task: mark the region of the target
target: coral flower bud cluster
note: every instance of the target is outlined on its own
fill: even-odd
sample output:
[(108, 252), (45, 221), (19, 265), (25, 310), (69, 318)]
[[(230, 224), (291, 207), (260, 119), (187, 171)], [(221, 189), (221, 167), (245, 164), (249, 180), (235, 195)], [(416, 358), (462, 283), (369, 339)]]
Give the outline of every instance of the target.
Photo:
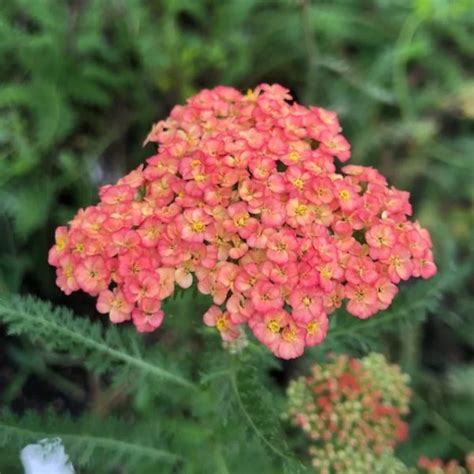
[(425, 456), (421, 457), (418, 462), (418, 467), (422, 473), (431, 474), (474, 474), (474, 453), (470, 453), (466, 456), (465, 463), (465, 467), (462, 467), (458, 460), (452, 460), (445, 463), (440, 459), (430, 459)]
[(174, 107), (168, 119), (156, 123), (145, 141), (157, 144), (156, 155), (114, 184), (100, 188), (100, 204), (80, 210), (68, 226), (57, 228), (56, 243), (49, 253), (49, 262), (57, 268), (57, 283), (66, 294), (80, 289), (97, 298), (97, 311), (108, 314), (113, 323), (132, 320), (139, 331), (154, 331), (163, 321), (161, 302), (173, 294), (175, 285), (188, 289), (195, 281), (200, 292), (212, 296), (214, 304), (204, 316), (204, 324), (215, 327), (226, 342), (239, 336), (238, 325), (248, 325), (258, 339), (282, 359), (300, 356), (306, 346), (318, 345), (326, 336), (329, 314), (345, 303), (349, 314), (365, 319), (388, 307), (397, 292), (397, 284), (412, 277), (430, 278), (435, 273), (429, 233), (408, 218), (412, 212), (407, 193), (388, 186), (386, 179), (373, 168), (350, 165), (338, 170), (335, 163), (348, 161), (351, 147), (342, 134), (336, 114), (319, 107), (307, 108), (293, 101), (285, 87), (264, 84), (245, 94), (227, 86), (199, 92), (184, 105)]
[[(397, 365), (389, 365), (382, 355), (373, 353), (362, 359), (351, 359), (346, 356), (340, 356), (324, 365), (314, 365), (309, 376), (300, 378), (291, 382), (288, 388), (288, 408), (287, 415), (295, 425), (301, 428), (309, 439), (309, 452), (314, 468), (320, 473), (347, 472), (407, 472), (401, 470), (403, 465), (397, 461), (393, 455), (393, 449), (397, 443), (405, 439), (407, 434), (407, 426), (401, 417), (408, 413), (410, 394), (407, 375), (402, 373)], [(366, 468), (372, 465), (378, 467), (385, 463), (391, 466), (387, 471), (371, 471)], [(354, 470), (358, 464), (362, 470)]]

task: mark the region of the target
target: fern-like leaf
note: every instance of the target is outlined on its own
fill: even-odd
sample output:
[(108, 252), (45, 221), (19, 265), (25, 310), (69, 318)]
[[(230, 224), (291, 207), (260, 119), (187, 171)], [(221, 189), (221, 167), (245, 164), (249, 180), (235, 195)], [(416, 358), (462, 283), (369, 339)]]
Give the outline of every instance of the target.
[(175, 372), (157, 365), (143, 356), (142, 344), (137, 335), (127, 331), (120, 331), (113, 326), (104, 332), (99, 323), (94, 323), (83, 317), (75, 317), (69, 309), (62, 307), (55, 307), (50, 303), (28, 296), (8, 295), (2, 294), (0, 298), (0, 318), (7, 326), (9, 334), (26, 334), (32, 341), (37, 341), (49, 348), (56, 351), (65, 351), (84, 360), (87, 367), (96, 372), (116, 371), (124, 366), (145, 375), (162, 381), (166, 380), (188, 388), (195, 387), (192, 383)]
[(231, 377), (231, 383), (237, 405), (249, 427), (269, 453), (283, 463), (284, 472), (298, 473), (304, 469), (300, 462), (296, 459), (285, 442), (285, 435), (282, 428), (279, 414), (275, 407), (275, 401), (270, 392), (265, 389), (265, 384), (262, 380), (262, 373), (250, 359), (240, 366), (235, 359), (232, 364)]
[(60, 437), (73, 464), (77, 467), (90, 466), (100, 468), (100, 472), (120, 466), (130, 469), (146, 465), (154, 465), (158, 466), (163, 463), (169, 463), (174, 464), (180, 461), (180, 456), (163, 449), (157, 447), (158, 443), (163, 444), (156, 429), (152, 429), (142, 423), (136, 423), (132, 425), (113, 419), (103, 420), (87, 416), (77, 419), (72, 419), (65, 415), (60, 416), (50, 411), (44, 417), (32, 412), (19, 416), (6, 411), (0, 413), (0, 452), (11, 452), (18, 451), (27, 444), (45, 438)]

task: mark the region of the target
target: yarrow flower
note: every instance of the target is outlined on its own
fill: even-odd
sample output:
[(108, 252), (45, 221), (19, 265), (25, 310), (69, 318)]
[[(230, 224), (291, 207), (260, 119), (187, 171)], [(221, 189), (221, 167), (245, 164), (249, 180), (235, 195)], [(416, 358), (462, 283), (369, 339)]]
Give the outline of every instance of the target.
[[(309, 377), (302, 377), (291, 382), (288, 388), (288, 409), (285, 416), (304, 431), (310, 444), (309, 451), (313, 467), (321, 474), (359, 472), (409, 472), (393, 455), (393, 448), (407, 437), (408, 428), (401, 416), (408, 414), (410, 393), (407, 375), (402, 373), (397, 365), (389, 365), (382, 355), (373, 353), (362, 359), (351, 359), (346, 356), (340, 356), (323, 365), (313, 365)], [(386, 470), (379, 470), (382, 465), (387, 466)]]
[(346, 162), (350, 157), (350, 145), (342, 133), (336, 114), (320, 107), (305, 107), (291, 100), (288, 90), (278, 85), (261, 85), (244, 95), (232, 88), (220, 86), (212, 90), (204, 90), (171, 111), (170, 117), (154, 125), (145, 142), (157, 143), (157, 154), (113, 185), (100, 188), (100, 204), (80, 210), (67, 227), (57, 228), (56, 241), (49, 254), (49, 263), (57, 268), (57, 284), (67, 295), (79, 289), (97, 298), (97, 309), (115, 323), (131, 320), (139, 332), (154, 331), (163, 322), (162, 301), (173, 294), (176, 285), (187, 289), (197, 280), (197, 290), (213, 298), (214, 305), (204, 316), (204, 323), (215, 328), (226, 342), (239, 336), (238, 326), (249, 325), (255, 336), (281, 358), (299, 357), (306, 347), (322, 343), (328, 330), (328, 315), (344, 303), (351, 314), (364, 320), (389, 307), (398, 290), (397, 284), (412, 277), (431, 278), (436, 272), (429, 233), (416, 222), (407, 220), (412, 212), (407, 193), (388, 186), (384, 177), (373, 168), (347, 164), (337, 173), (335, 160)]
[(421, 472), (428, 474), (474, 474), (474, 453), (470, 453), (466, 456), (465, 463), (465, 467), (462, 467), (458, 460), (452, 460), (445, 463), (440, 459), (430, 459), (425, 456), (420, 457), (418, 461), (418, 467)]

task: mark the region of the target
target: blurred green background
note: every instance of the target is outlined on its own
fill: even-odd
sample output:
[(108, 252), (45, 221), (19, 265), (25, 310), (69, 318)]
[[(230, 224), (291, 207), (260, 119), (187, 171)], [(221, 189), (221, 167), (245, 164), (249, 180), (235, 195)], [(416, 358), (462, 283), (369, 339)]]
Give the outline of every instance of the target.
[[(412, 377), (422, 400), (412, 421), (412, 437), (401, 450), (402, 458), (413, 461), (422, 452), (430, 456), (461, 457), (474, 439), (474, 328), (472, 292), (469, 282), (472, 266), (474, 123), (474, 0), (339, 0), (323, 1), (219, 0), (4, 0), (0, 2), (0, 291), (30, 293), (93, 315), (91, 300), (76, 294), (66, 299), (54, 285), (55, 274), (46, 262), (55, 227), (66, 222), (81, 207), (97, 203), (97, 186), (115, 181), (154, 151), (141, 145), (153, 122), (165, 117), (173, 106), (203, 88), (224, 84), (245, 90), (263, 82), (277, 82), (289, 88), (297, 101), (336, 110), (353, 150), (352, 163), (378, 167), (394, 186), (411, 191), (415, 215), (432, 234), (441, 275), (455, 275), (437, 296), (439, 303), (426, 321), (393, 337), (393, 356)], [(21, 410), (26, 407), (42, 408), (42, 403), (73, 400), (80, 411), (86, 396), (66, 377), (50, 368), (47, 354), (20, 341), (6, 338), (0, 327), (0, 402)]]

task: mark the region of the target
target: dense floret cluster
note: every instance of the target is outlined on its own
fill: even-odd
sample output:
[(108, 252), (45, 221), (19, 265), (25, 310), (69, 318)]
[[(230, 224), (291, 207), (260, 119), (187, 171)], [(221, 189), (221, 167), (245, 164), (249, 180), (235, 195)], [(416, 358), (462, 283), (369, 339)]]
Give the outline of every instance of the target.
[[(288, 408), (287, 417), (307, 435), (310, 446), (309, 451), (313, 465), (319, 473), (408, 472), (404, 465), (393, 456), (393, 449), (397, 443), (405, 439), (408, 427), (401, 417), (408, 413), (410, 394), (407, 375), (402, 373), (397, 365), (389, 365), (382, 355), (373, 353), (362, 359), (351, 359), (346, 356), (340, 356), (324, 365), (313, 365), (310, 376), (300, 378), (291, 382), (288, 388)], [(377, 470), (383, 465), (391, 466), (385, 470)]]
[(100, 204), (79, 211), (67, 227), (59, 227), (48, 261), (57, 268), (57, 283), (66, 295), (78, 289), (97, 297), (97, 309), (115, 323), (132, 320), (139, 331), (153, 331), (163, 322), (162, 301), (174, 293), (175, 284), (188, 289), (196, 278), (198, 291), (212, 296), (214, 304), (203, 318), (206, 325), (216, 327), (225, 341), (239, 337), (238, 325), (248, 325), (257, 338), (281, 358), (299, 357), (307, 346), (318, 344), (326, 337), (329, 314), (346, 302), (349, 314), (365, 319), (390, 306), (399, 282), (413, 276), (427, 278), (435, 274), (429, 233), (407, 218), (412, 212), (407, 193), (388, 186), (385, 178), (373, 168), (349, 165), (337, 172), (336, 160), (344, 162), (350, 158), (350, 147), (333, 112), (317, 107), (307, 108), (291, 100), (288, 90), (278, 85), (261, 85), (244, 95), (229, 86), (202, 91), (172, 111), (169, 118), (154, 125), (146, 141), (158, 144), (157, 153), (117, 183), (100, 188)]
[(474, 474), (474, 453), (470, 453), (466, 456), (465, 463), (465, 468), (460, 465), (459, 461), (455, 460), (444, 462), (440, 459), (430, 459), (425, 456), (421, 457), (418, 462), (418, 467), (422, 473), (431, 474)]

